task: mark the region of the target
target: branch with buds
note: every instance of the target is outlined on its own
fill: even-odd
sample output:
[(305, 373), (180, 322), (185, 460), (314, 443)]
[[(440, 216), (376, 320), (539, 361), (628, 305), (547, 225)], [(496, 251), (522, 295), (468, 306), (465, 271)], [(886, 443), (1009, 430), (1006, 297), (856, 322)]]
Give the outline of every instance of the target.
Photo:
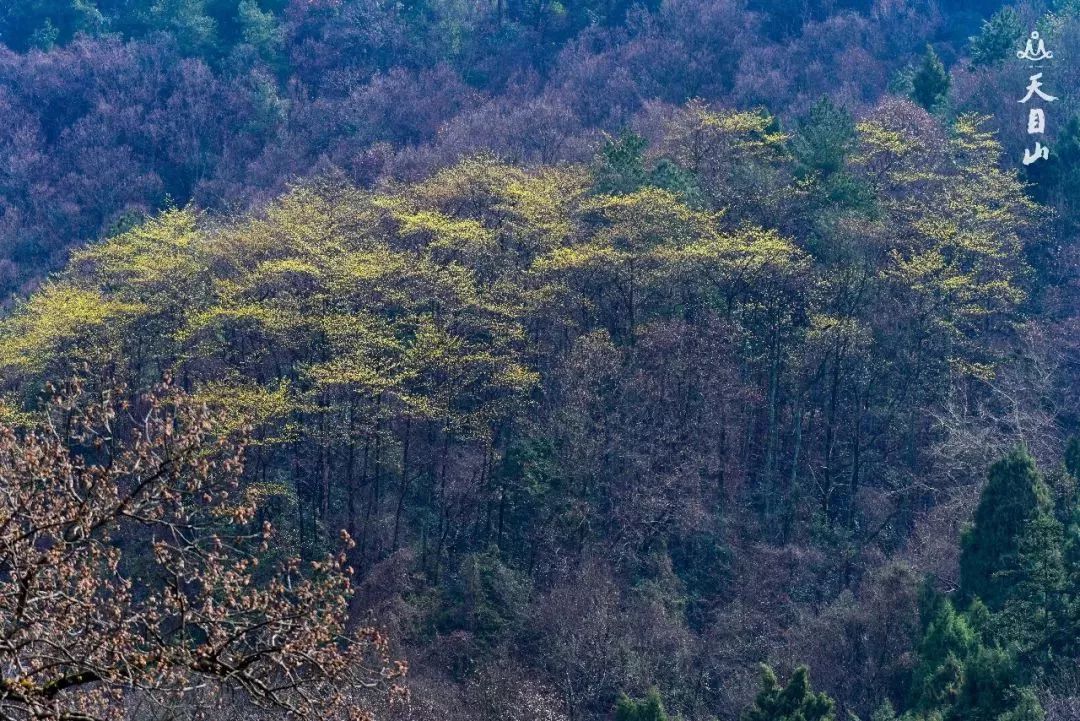
[(220, 418), (165, 384), (133, 402), (120, 401), (122, 394), (108, 393), (91, 400), (77, 385), (55, 395), (35, 428), (0, 427), (0, 719), (64, 719), (72, 721), (119, 718), (133, 701), (167, 707), (171, 717), (199, 718), (223, 697), (298, 719), (371, 719), (370, 708), (405, 693), (398, 684), (406, 666), (391, 659), (387, 639), (373, 627), (345, 633), (351, 574), (343, 552), (306, 565), (291, 557), (271, 569), (265, 562), (274, 535), (269, 523), (257, 524), (255, 502), (241, 491), (243, 439), (218, 432)]

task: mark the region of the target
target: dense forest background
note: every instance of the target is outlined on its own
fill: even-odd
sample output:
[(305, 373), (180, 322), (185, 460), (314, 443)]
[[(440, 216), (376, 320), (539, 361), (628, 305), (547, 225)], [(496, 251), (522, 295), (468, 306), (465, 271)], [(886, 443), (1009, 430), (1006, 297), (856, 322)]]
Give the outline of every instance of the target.
[[(246, 495), (305, 558), (320, 558), (346, 528), (357, 589), (349, 613), (382, 628), (408, 663), (411, 700), (384, 713), (410, 719), (825, 721), (1062, 721), (1080, 719), (1080, 303), (1080, 4), (685, 0), (658, 2), (275, 0), (17, 0), (0, 11), (0, 278), (7, 304), (0, 339), (5, 421), (20, 424), (40, 410), (45, 385), (78, 376), (89, 386), (146, 389), (166, 377), (255, 434), (244, 473)], [(1055, 54), (1043, 69), (1051, 159), (1023, 167), (1030, 68), (1015, 57), (1034, 28)]]
[(1020, 63), (1007, 63), (1015, 38), (1052, 16), (1059, 52), (1052, 71), (1061, 100), (1055, 134), (1076, 111), (1077, 59), (1067, 52), (1077, 34), (1069, 2), (1048, 8), (1035, 4), (1008, 10), (982, 32), (981, 22), (999, 9), (997, 3), (808, 2), (561, 2), (500, 0), (491, 3), (246, 0), (17, 0), (0, 9), (0, 113), (6, 120), (0, 136), (0, 242), (6, 291), (26, 290), (47, 268), (62, 266), (68, 246), (122, 230), (162, 207), (192, 203), (214, 211), (246, 209), (272, 198), (292, 181), (335, 168), (363, 187), (382, 179), (417, 180), (461, 158), (487, 151), (513, 163), (589, 162), (605, 137), (636, 128), (663, 108), (697, 98), (742, 110), (763, 107), (789, 124), (825, 96), (856, 114), (890, 92), (902, 94), (929, 43), (954, 75), (949, 107), (993, 114), (1011, 159), (1025, 143), (1023, 107), (1006, 101), (1026, 85)]

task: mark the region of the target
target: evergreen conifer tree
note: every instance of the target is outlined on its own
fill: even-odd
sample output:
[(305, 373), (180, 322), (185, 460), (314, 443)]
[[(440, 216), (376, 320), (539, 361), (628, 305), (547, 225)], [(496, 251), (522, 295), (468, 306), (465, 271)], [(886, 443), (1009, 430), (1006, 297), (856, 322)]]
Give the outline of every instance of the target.
[(634, 700), (623, 694), (619, 698), (615, 712), (615, 721), (669, 721), (669, 717), (665, 712), (660, 695), (657, 689), (653, 688), (648, 693), (644, 700)]
[(1024, 33), (1019, 14), (1013, 7), (1005, 7), (998, 11), (988, 20), (984, 20), (980, 34), (971, 38), (969, 53), (973, 66), (990, 66), (995, 65), (1006, 59)]
[(1063, 546), (1064, 586), (1062, 596), (1062, 606), (1065, 618), (1061, 630), (1061, 653), (1075, 658), (1080, 655), (1080, 503), (1076, 503), (1071, 518), (1065, 529)]
[(950, 78), (941, 60), (934, 51), (932, 47), (928, 46), (921, 65), (912, 77), (912, 97), (922, 107), (931, 112), (938, 108), (947, 95), (951, 84)]
[(967, 618), (958, 613), (948, 599), (938, 598), (927, 622), (919, 650), (919, 663), (914, 671), (912, 679), (912, 700), (914, 708), (928, 710), (950, 706), (959, 697), (964, 678), (964, 663), (978, 645), (978, 639)]
[(957, 612), (949, 599), (937, 599), (919, 649), (920, 660), (912, 676), (912, 713), (903, 718), (920, 719), (941, 719), (945, 721), (999, 721), (1005, 714), (1012, 714), (1016, 721), (1039, 721), (1031, 713), (1043, 711), (1024, 684), (1023, 670), (1008, 651), (985, 638), (993, 627), (993, 619), (977, 598), (967, 614)]
[(754, 704), (743, 712), (741, 721), (834, 721), (834, 701), (824, 693), (814, 693), (810, 684), (808, 669), (804, 666), (797, 668), (786, 687), (781, 687), (773, 670), (765, 665), (762, 671), (762, 687), (755, 700)]
[(972, 526), (965, 532), (962, 541), (960, 599), (967, 602), (979, 597), (992, 612), (999, 612), (1018, 592), (1029, 592), (1030, 588), (1022, 588), (1020, 578), (1027, 578), (1024, 569), (1053, 563), (1052, 558), (1038, 559), (1032, 556), (1054, 553), (1054, 549), (1043, 547), (1029, 538), (1030, 534), (1052, 533), (1052, 506), (1050, 493), (1027, 450), (1018, 449), (991, 467), (988, 482), (982, 493)]
[(1019, 539), (1016, 567), (1002, 577), (1013, 584), (996, 625), (996, 635), (1005, 642), (1013, 645), (1026, 663), (1033, 663), (1046, 667), (1052, 662), (1056, 647), (1063, 645), (1059, 640), (1066, 623), (1067, 612), (1063, 597), (1065, 574), (1062, 555), (1064, 536), (1061, 524), (1049, 513), (1041, 513), (1030, 521)]
[(835, 105), (825, 96), (811, 107), (808, 114), (799, 120), (791, 140), (792, 151), (804, 172), (819, 172), (826, 177), (840, 170), (843, 166), (844, 159), (851, 148), (855, 138), (855, 125), (851, 114), (844, 109)]
[(644, 155), (647, 144), (645, 139), (635, 133), (627, 133), (616, 139), (608, 141), (601, 150), (594, 166), (594, 189), (596, 193), (618, 195), (632, 193), (646, 184), (648, 175)]

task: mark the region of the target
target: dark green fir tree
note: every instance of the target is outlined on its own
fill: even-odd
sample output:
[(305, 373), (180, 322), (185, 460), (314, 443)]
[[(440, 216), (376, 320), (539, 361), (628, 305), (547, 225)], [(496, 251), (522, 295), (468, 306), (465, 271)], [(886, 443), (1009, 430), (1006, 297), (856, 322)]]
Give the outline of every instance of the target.
[(618, 700), (615, 712), (615, 721), (669, 721), (669, 717), (665, 711), (658, 689), (652, 688), (644, 699), (636, 700), (622, 694)]
[(824, 693), (814, 693), (811, 687), (808, 670), (804, 665), (797, 668), (786, 687), (780, 686), (774, 671), (765, 665), (762, 670), (761, 688), (752, 706), (744, 711), (740, 721), (831, 721), (835, 718), (834, 701)]
[(960, 598), (964, 603), (979, 597), (993, 613), (1000, 611), (1020, 593), (1030, 593), (1031, 589), (1020, 583), (1022, 579), (1031, 579), (1031, 568), (1053, 566), (1053, 558), (1035, 558), (1041, 555), (1052, 555), (1061, 550), (1043, 546), (1044, 541), (1033, 540), (1032, 535), (1053, 536), (1053, 507), (1050, 492), (1029, 453), (1023, 449), (1018, 449), (992, 466), (971, 526), (963, 535), (962, 541)]
[(950, 78), (942, 62), (931, 46), (927, 46), (927, 51), (924, 56), (921, 64), (912, 77), (912, 98), (925, 109), (932, 112), (938, 109), (946, 98), (951, 84)]
[(1005, 7), (998, 11), (988, 20), (984, 20), (980, 34), (970, 38), (969, 55), (973, 66), (994, 66), (1008, 58), (1025, 32), (1018, 12), (1013, 7)]
[(998, 721), (1011, 713), (1017, 721), (1040, 721), (1024, 714), (1031, 708), (1023, 670), (1007, 650), (986, 640), (994, 623), (990, 614), (977, 598), (968, 613), (959, 613), (948, 599), (938, 598), (934, 604), (919, 649), (919, 662), (912, 675), (912, 719), (920, 721), (934, 719), (945, 721)]
[(852, 148), (855, 140), (855, 123), (850, 113), (843, 108), (835, 105), (826, 97), (821, 99), (811, 107), (807, 115), (799, 119), (791, 139), (791, 149), (800, 166), (800, 170), (804, 173), (818, 172), (825, 178), (842, 169), (845, 158)]

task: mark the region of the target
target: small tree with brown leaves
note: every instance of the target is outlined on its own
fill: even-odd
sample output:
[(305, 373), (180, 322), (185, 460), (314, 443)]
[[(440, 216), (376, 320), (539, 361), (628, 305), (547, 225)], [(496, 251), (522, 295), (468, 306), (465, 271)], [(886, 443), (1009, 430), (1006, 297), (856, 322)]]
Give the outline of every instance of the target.
[(200, 718), (227, 699), (299, 719), (371, 719), (370, 708), (385, 691), (395, 694), (405, 665), (390, 661), (387, 640), (372, 627), (346, 633), (349, 572), (341, 555), (305, 565), (293, 557), (272, 568), (264, 561), (273, 538), (269, 524), (258, 524), (256, 503), (240, 490), (242, 442), (219, 432), (215, 415), (174, 390), (164, 387), (132, 403), (116, 401), (120, 394), (102, 394), (90, 401), (79, 387), (52, 398), (40, 420), (29, 427), (0, 426), (0, 719), (63, 719), (79, 721), (122, 717), (134, 702), (162, 706), (170, 717)]

